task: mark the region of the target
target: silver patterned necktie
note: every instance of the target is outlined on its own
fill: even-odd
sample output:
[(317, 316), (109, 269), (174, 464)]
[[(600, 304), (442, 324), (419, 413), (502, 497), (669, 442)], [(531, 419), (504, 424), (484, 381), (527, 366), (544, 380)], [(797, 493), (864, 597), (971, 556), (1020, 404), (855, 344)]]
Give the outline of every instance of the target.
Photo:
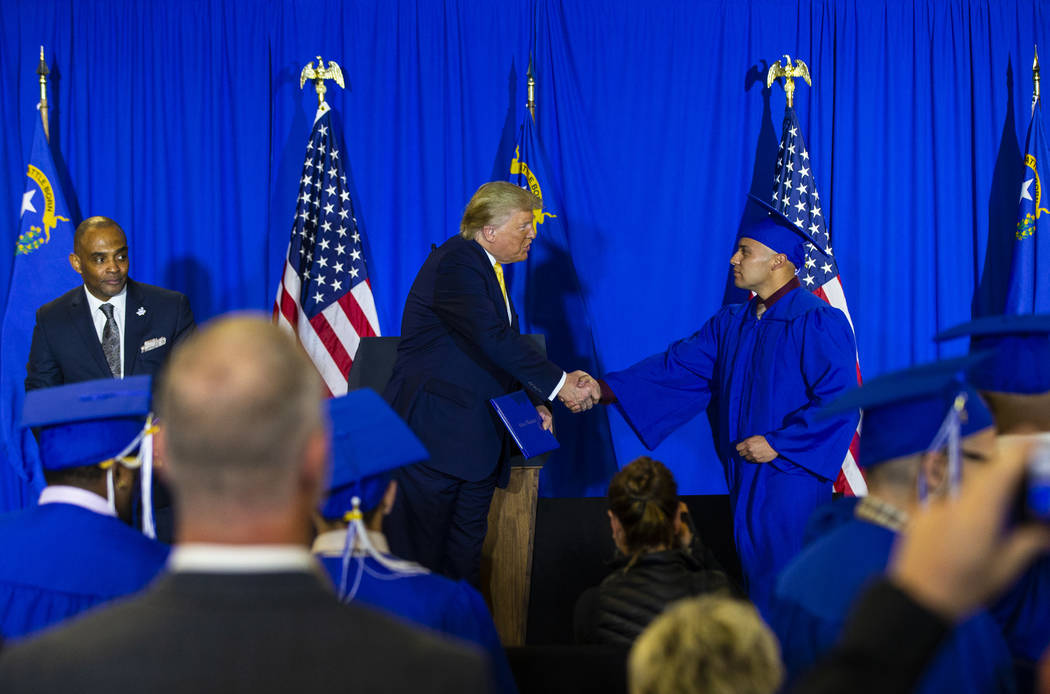
[(102, 334), (102, 348), (113, 377), (121, 379), (120, 340), (120, 331), (113, 314), (114, 308), (112, 304), (104, 303), (99, 308), (104, 313), (106, 320)]

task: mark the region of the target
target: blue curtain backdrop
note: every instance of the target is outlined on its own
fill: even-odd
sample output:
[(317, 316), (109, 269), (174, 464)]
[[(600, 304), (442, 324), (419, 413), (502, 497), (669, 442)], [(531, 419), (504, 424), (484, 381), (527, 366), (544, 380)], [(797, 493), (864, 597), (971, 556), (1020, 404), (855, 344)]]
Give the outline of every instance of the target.
[[(795, 99), (857, 334), (862, 370), (871, 376), (964, 348), (932, 344), (935, 332), (977, 314), (1000, 310), (1004, 301), (1021, 176), (1023, 135), (1029, 119), (1032, 48), (1038, 43), (1050, 57), (1050, 15), (1039, 0), (815, 0), (790, 2), (715, 0), (345, 0), (191, 0), (156, 3), (145, 0), (8, 0), (0, 9), (0, 249), (0, 295), (6, 297), (38, 96), (36, 66), (41, 43), (51, 66), (51, 135), (74, 215), (103, 214), (117, 219), (129, 234), (133, 277), (187, 292), (200, 320), (233, 309), (270, 309), (281, 268), (316, 96), (298, 86), (300, 68), (319, 54), (342, 65), (348, 88), (329, 87), (328, 98), (342, 122), (383, 334), (398, 334), (402, 302), (430, 246), (455, 232), (463, 205), (480, 182), (501, 177), (499, 151), (520, 120), (530, 48), (536, 52), (537, 123), (571, 227), (569, 242), (591, 312), (600, 368), (619, 369), (694, 331), (733, 293), (726, 265), (748, 190), (768, 195), (784, 102), (782, 88), (765, 89), (767, 65), (786, 53), (808, 62), (814, 85), (799, 84)], [(547, 495), (602, 494), (613, 469), (644, 451), (617, 413), (596, 408), (584, 417), (609, 417), (615, 452), (579, 447), (576, 460), (555, 458), (557, 484), (544, 483)], [(655, 455), (671, 464), (686, 493), (724, 490), (702, 417), (663, 445)]]

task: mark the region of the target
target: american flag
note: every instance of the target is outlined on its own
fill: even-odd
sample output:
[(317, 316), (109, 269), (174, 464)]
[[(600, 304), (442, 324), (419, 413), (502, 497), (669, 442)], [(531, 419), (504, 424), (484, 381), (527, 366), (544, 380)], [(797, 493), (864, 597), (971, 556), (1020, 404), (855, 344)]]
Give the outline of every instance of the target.
[(325, 105), (319, 110), (308, 142), (282, 281), (278, 289), (273, 312), (274, 323), (297, 335), (322, 377), (330, 395), (337, 396), (347, 393), (349, 372), (361, 338), (380, 335), (378, 319), (346, 175), (345, 150), (333, 127), (332, 111)]
[[(812, 243), (807, 245), (803, 267), (797, 272), (802, 286), (844, 313), (852, 328), (853, 324), (846, 302), (837, 266), (835, 262), (816, 184), (811, 172), (809, 156), (794, 109), (789, 105), (785, 111), (783, 130), (777, 158), (772, 204), (809, 234)], [(834, 486), (835, 490), (848, 495), (862, 496), (867, 493), (866, 483), (857, 465), (860, 429), (859, 423)], [(857, 367), (858, 384), (862, 381), (858, 356)], [(826, 250), (826, 256), (815, 250), (814, 244)]]

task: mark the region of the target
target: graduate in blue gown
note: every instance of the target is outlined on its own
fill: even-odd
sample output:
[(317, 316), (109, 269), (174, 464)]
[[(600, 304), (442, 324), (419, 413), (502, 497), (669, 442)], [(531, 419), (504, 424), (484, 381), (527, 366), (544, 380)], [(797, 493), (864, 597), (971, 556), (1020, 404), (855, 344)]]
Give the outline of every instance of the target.
[[(866, 586), (885, 572), (897, 534), (906, 531), (909, 514), (917, 511), (927, 498), (941, 497), (966, 479), (965, 468), (983, 463), (995, 448), (995, 434), (991, 414), (972, 385), (963, 382), (960, 374), (970, 361), (963, 359), (923, 366), (872, 380), (831, 407), (864, 409), (864, 430), (860, 446), (860, 463), (867, 473), (869, 495), (855, 504), (851, 519), (837, 519), (838, 524), (805, 548), (784, 570), (779, 579), (768, 617), (782, 645), (782, 653), (790, 682), (815, 664), (836, 642), (853, 604)], [(962, 694), (1016, 691), (1011, 656), (998, 623), (983, 609), (958, 624), (921, 680), (918, 692)], [(951, 464), (952, 456), (944, 454), (940, 440), (950, 441), (953, 428), (960, 453)]]
[(769, 208), (769, 214), (742, 228), (731, 262), (736, 286), (756, 293), (748, 303), (725, 306), (696, 333), (671, 345), (665, 353), (654, 355), (625, 370), (607, 374), (601, 382), (601, 402), (614, 402), (644, 444), (651, 450), (676, 429), (706, 409), (730, 498), (735, 542), (751, 599), (762, 609), (779, 569), (800, 550), (806, 522), (815, 507), (831, 499), (833, 483), (843, 462), (857, 424), (856, 412), (819, 420), (813, 415), (820, 407), (857, 384), (856, 346), (847, 316), (803, 288), (794, 273), (801, 267), (807, 236), (787, 220)]
[(375, 392), (361, 389), (328, 401), (332, 433), (332, 470), (329, 494), (320, 512), (319, 533), (312, 548), (330, 576), (341, 600), (370, 605), (414, 623), (477, 645), (489, 655), (497, 692), (517, 692), (509, 664), (484, 598), (469, 583), (430, 573), (424, 566), (392, 556), (382, 529), (383, 519), (392, 509), (398, 488), (392, 474), (397, 468), (426, 459), (428, 454), (416, 436)]
[[(1044, 314), (984, 316), (950, 329), (937, 336), (939, 342), (970, 335), (970, 353), (993, 352), (990, 357), (979, 362), (970, 372), (970, 379), (990, 405), (1001, 440), (1021, 436), (1050, 434), (1050, 315)], [(1050, 557), (1044, 557), (1032, 565), (1008, 591), (990, 607), (990, 612), (1002, 627), (1024, 685), (1031, 679), (1035, 664), (1050, 646)]]
[(164, 567), (169, 549), (128, 526), (135, 473), (117, 460), (137, 447), (150, 406), (150, 376), (141, 376), (122, 380), (104, 379), (32, 391), (26, 397), (21, 425), (37, 428), (46, 485), (37, 506), (0, 517), (0, 631), (8, 641), (18, 639), (105, 602), (139, 591)]

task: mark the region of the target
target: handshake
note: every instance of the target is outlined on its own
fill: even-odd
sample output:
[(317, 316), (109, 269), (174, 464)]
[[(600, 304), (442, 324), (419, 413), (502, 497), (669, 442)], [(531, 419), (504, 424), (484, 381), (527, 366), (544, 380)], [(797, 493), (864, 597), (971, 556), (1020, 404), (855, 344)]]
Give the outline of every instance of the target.
[(568, 374), (563, 386), (556, 396), (573, 414), (588, 410), (600, 401), (601, 390), (597, 381), (585, 372), (579, 370)]

